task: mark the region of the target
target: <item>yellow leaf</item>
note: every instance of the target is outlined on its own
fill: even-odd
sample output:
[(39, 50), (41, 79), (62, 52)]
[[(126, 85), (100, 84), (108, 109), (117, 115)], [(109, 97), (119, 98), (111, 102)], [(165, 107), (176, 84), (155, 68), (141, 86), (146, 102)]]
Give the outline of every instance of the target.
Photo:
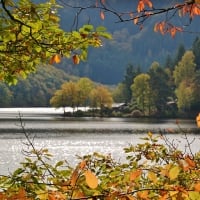
[(156, 183), (157, 181), (157, 176), (154, 172), (150, 172), (148, 174), (148, 178), (152, 181), (154, 182), (152, 183)]
[(95, 189), (98, 185), (98, 180), (96, 176), (89, 170), (87, 170), (87, 172), (86, 170), (84, 174), (85, 176), (87, 185), (92, 189)]
[(191, 191), (189, 193), (189, 200), (199, 200), (200, 198), (200, 193), (199, 192)]
[(171, 168), (169, 172), (169, 176), (170, 180), (173, 180), (177, 178), (179, 174), (180, 170), (179, 166), (175, 166)]

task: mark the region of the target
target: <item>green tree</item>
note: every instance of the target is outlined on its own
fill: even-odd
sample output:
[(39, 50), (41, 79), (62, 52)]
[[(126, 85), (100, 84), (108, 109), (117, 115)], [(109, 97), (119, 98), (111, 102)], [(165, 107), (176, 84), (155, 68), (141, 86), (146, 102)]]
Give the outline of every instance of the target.
[(171, 69), (175, 69), (174, 68), (182, 58), (186, 51), (184, 45), (182, 44), (180, 44), (178, 48), (174, 59), (173, 68)]
[(13, 100), (13, 96), (11, 91), (10, 90), (5, 84), (1, 83), (0, 84), (0, 107), (10, 107), (11, 104)]
[(180, 86), (179, 85), (183, 80), (192, 79), (194, 78), (196, 65), (194, 61), (194, 55), (192, 51), (186, 51), (181, 60), (179, 61), (178, 65), (175, 66), (175, 71), (174, 69), (173, 75), (175, 83), (176, 86)]
[(179, 85), (175, 92), (178, 100), (177, 103), (177, 105), (180, 111), (190, 111), (191, 107), (191, 106), (193, 103), (195, 99), (193, 83), (192, 83), (188, 80), (183, 80)]
[(140, 68), (138, 67), (139, 68), (135, 68), (133, 65), (129, 64), (126, 69), (125, 76), (124, 74), (124, 79), (122, 83), (123, 83), (125, 87), (123, 87), (124, 91), (123, 90), (124, 98), (126, 103), (130, 102), (132, 98), (132, 93), (131, 86), (134, 78), (140, 73)]
[(195, 58), (195, 61), (194, 61), (197, 66), (198, 71), (200, 68), (200, 39), (198, 36), (194, 41), (192, 46), (192, 50), (194, 54)]
[(114, 89), (112, 93), (114, 101), (117, 103), (127, 102), (126, 101), (126, 96), (125, 92), (126, 88), (124, 87), (126, 87), (124, 83), (119, 83)]
[(152, 98), (151, 94), (152, 92), (150, 86), (150, 76), (147, 74), (141, 73), (143, 74), (140, 74), (134, 78), (133, 83), (131, 86), (131, 87), (133, 94), (133, 99), (134, 97), (136, 101), (139, 109), (145, 114), (148, 112), (148, 116), (150, 114), (152, 105)]
[(154, 105), (155, 111), (159, 115), (165, 114), (164, 113), (166, 109), (168, 99), (171, 95), (171, 89), (169, 85), (169, 77), (164, 68), (160, 66), (161, 65), (157, 62), (153, 62), (150, 68), (148, 73), (150, 76), (150, 86), (152, 93), (151, 92), (152, 104)]
[(177, 97), (177, 104), (180, 111), (188, 111), (190, 108), (194, 100), (194, 87), (195, 71), (196, 65), (194, 62), (194, 55), (192, 51), (186, 51), (186, 52), (175, 68), (173, 75), (176, 87), (175, 93)]

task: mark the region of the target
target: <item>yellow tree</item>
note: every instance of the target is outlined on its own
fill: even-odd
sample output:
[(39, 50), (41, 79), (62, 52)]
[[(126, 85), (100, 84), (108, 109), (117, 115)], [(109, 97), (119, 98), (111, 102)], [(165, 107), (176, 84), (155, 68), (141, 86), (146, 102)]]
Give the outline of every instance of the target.
[(111, 107), (112, 107), (113, 100), (111, 92), (104, 86), (100, 85), (98, 86), (91, 91), (90, 96), (90, 106), (94, 108), (100, 108), (101, 116), (103, 113), (103, 109), (106, 107), (110, 108)]
[(74, 113), (75, 108), (79, 106), (79, 89), (77, 83), (70, 81), (63, 84), (62, 83), (61, 89), (56, 91), (52, 98), (50, 100), (50, 104), (56, 108), (63, 107), (65, 114), (65, 107), (72, 107)]
[(80, 105), (84, 106), (88, 105), (89, 101), (89, 95), (91, 91), (94, 87), (94, 83), (88, 78), (84, 77), (85, 78), (80, 78), (77, 83), (77, 84), (79, 88), (79, 95)]
[(141, 109), (144, 114), (145, 114), (147, 110), (149, 115), (150, 114), (151, 108), (152, 99), (151, 95), (150, 80), (150, 76), (147, 74), (141, 73), (143, 74), (140, 74), (134, 78), (133, 83), (131, 86), (133, 98), (135, 98), (136, 101), (139, 109)]

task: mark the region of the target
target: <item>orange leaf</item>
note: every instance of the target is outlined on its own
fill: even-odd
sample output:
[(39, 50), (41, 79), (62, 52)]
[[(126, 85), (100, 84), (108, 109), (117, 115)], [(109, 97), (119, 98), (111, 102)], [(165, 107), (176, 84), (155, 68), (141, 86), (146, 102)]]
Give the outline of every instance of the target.
[(149, 0), (143, 0), (146, 5), (151, 8), (153, 7), (153, 5), (151, 1)]
[(196, 165), (194, 161), (188, 156), (186, 156), (185, 160), (187, 164), (188, 164), (190, 168), (195, 168)]
[(196, 184), (195, 185), (194, 187), (195, 191), (200, 192), (200, 182)]
[(130, 181), (133, 181), (142, 174), (142, 170), (138, 169), (139, 170), (136, 170), (132, 172), (131, 171), (130, 177)]
[(79, 64), (80, 60), (79, 56), (76, 54), (74, 55), (73, 55), (72, 59), (74, 64)]
[(86, 161), (84, 159), (79, 165), (80, 169), (84, 169), (86, 165)]
[(78, 171), (79, 170), (75, 169), (71, 177), (71, 181), (70, 179), (71, 183), (72, 188), (74, 185), (75, 187), (78, 177)]
[(170, 30), (170, 34), (173, 39), (177, 31), (175, 27), (172, 27)]
[(50, 64), (56, 63), (60, 63), (61, 62), (61, 58), (60, 54), (56, 54), (52, 56), (50, 60)]
[(148, 191), (146, 190), (147, 191), (138, 192), (137, 194), (139, 198), (144, 199), (149, 199), (148, 196)]
[(144, 10), (145, 6), (143, 0), (140, 0), (138, 4), (137, 9), (138, 13), (142, 12)]
[(197, 127), (200, 128), (200, 112), (196, 118)]
[(138, 16), (137, 18), (136, 16), (133, 21), (134, 24), (137, 24), (139, 20)]
[(92, 189), (95, 189), (98, 185), (98, 180), (96, 176), (89, 170), (87, 170), (87, 172), (86, 170), (84, 174), (85, 176), (87, 185)]
[(100, 11), (100, 17), (103, 21), (105, 19), (105, 15), (103, 11)]

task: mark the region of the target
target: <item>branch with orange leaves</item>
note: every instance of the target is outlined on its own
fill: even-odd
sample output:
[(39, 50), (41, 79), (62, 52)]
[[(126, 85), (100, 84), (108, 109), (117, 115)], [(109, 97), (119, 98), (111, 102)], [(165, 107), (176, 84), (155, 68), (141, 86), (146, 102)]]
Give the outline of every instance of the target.
[[(69, 7), (73, 9), (77, 9), (76, 17), (74, 24), (78, 25), (78, 20), (80, 15), (82, 11), (89, 9), (97, 9), (99, 13), (99, 17), (103, 20), (106, 20), (106, 14), (109, 13), (117, 17), (116, 23), (129, 22), (133, 22), (136, 26), (137, 24), (141, 30), (145, 22), (153, 17), (159, 16), (163, 19), (161, 21), (156, 23), (154, 29), (156, 32), (160, 32), (162, 34), (170, 34), (173, 38), (177, 32), (184, 32), (184, 28), (189, 26), (194, 17), (200, 15), (200, 0), (187, 0), (174, 3), (170, 3), (166, 6), (160, 7), (156, 7), (156, 0), (138, 0), (135, 4), (135, 8), (132, 10), (130, 10), (130, 6), (124, 11), (115, 9), (117, 3), (113, 3), (113, 5), (110, 1), (104, 0), (96, 0), (96, 3), (87, 6), (83, 6), (85, 2), (77, 6), (67, 3), (63, 0), (58, 0), (58, 3), (62, 4), (65, 7)], [(172, 20), (175, 16), (182, 17), (188, 17), (188, 23), (180, 26), (173, 24)]]

